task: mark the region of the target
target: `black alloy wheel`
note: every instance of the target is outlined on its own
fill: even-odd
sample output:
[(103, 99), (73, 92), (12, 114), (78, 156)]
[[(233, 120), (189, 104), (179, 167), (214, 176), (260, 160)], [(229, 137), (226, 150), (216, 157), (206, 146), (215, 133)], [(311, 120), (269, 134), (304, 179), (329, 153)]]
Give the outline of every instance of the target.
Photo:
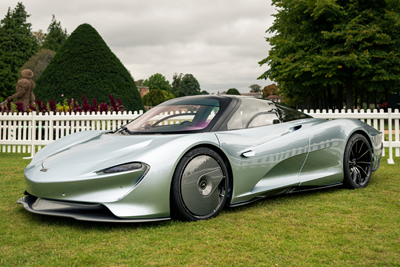
[(359, 134), (354, 134), (349, 140), (346, 146), (344, 158), (344, 183), (346, 187), (354, 189), (362, 188), (366, 187), (370, 179), (372, 173), (373, 161), (373, 157), (372, 150), (368, 141), (363, 135)]

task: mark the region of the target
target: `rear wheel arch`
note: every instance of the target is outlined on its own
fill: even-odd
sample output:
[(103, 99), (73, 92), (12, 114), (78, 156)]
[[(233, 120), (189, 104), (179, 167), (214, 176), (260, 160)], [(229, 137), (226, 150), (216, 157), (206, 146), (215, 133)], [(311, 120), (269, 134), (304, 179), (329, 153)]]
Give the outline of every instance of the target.
[(359, 134), (365, 137), (369, 144), (370, 145), (372, 154), (374, 154), (372, 142), (369, 136), (365, 131), (361, 130), (357, 130), (353, 132), (346, 141), (346, 146), (349, 141), (354, 135)]
[(367, 133), (361, 130), (356, 130), (358, 131), (353, 132), (350, 137), (349, 137), (347, 141), (350, 140), (351, 137), (353, 137), (353, 135), (358, 134), (360, 134), (364, 136), (367, 140), (368, 141), (371, 148), (373, 147), (372, 142), (370, 138)]

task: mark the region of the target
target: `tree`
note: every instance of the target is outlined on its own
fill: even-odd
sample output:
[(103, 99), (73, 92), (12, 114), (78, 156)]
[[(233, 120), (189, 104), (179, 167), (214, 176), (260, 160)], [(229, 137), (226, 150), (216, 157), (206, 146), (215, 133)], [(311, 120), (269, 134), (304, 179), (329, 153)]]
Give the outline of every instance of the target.
[(61, 47), (45, 70), (36, 82), (36, 87), (35, 91), (36, 97), (46, 101), (53, 99), (57, 102), (62, 102), (61, 94), (68, 98), (79, 98), (84, 94), (88, 99), (95, 98), (100, 102), (108, 102), (108, 93), (122, 101), (127, 110), (143, 110), (144, 108), (140, 95), (132, 78), (128, 71), (107, 45), (96, 30), (88, 24), (83, 24), (78, 26)]
[(209, 92), (205, 90), (202, 90), (201, 93), (203, 95), (209, 95)]
[(173, 94), (164, 90), (161, 91), (163, 92), (165, 99), (165, 101), (170, 99), (174, 99), (175, 97)]
[(274, 34), (271, 38), (266, 38), (272, 47), (268, 57), (261, 61), (260, 65), (267, 64), (271, 67), (258, 78), (270, 79), (279, 83), (281, 92), (288, 98), (296, 98), (300, 101), (308, 99), (317, 104), (317, 108), (333, 106), (332, 99), (336, 99), (336, 107), (341, 108), (343, 104), (343, 94), (346, 93), (346, 108), (353, 108), (353, 97), (357, 98), (357, 88), (363, 87), (369, 89), (360, 91), (361, 95), (367, 90), (377, 90), (381, 91), (400, 82), (399, 14), (400, 0), (371, 0), (367, 1), (349, 0), (300, 1), (278, 0), (272, 0), (273, 4), (277, 6), (278, 10), (274, 24), (267, 32)]
[(183, 74), (181, 72), (179, 75), (176, 73), (174, 73), (173, 77), (172, 88), (172, 92), (177, 98), (179, 95), (179, 91), (180, 83), (182, 79)]
[(269, 85), (264, 87), (264, 89), (262, 90), (263, 96), (263, 98), (267, 98), (270, 95), (276, 95), (278, 94), (278, 90), (279, 90), (277, 86), (275, 84), (271, 84)]
[(142, 86), (144, 80), (142, 79), (140, 79), (136, 81), (137, 85), (138, 86)]
[(235, 88), (230, 88), (226, 93), (226, 94), (231, 95), (241, 95), (239, 91)]
[(252, 90), (249, 91), (252, 92), (257, 93), (261, 91), (261, 86), (257, 84), (253, 84), (248, 87)]
[(147, 94), (143, 97), (143, 102), (145, 106), (155, 106), (167, 100), (166, 99), (164, 92), (166, 92), (166, 91), (159, 89), (153, 89)]
[(185, 74), (181, 79), (178, 91), (179, 96), (184, 96), (197, 95), (201, 94), (201, 92), (200, 85), (196, 78), (191, 74)]
[(66, 29), (62, 29), (61, 24), (61, 23), (56, 21), (55, 16), (56, 15), (52, 15), (52, 20), (48, 28), (47, 33), (45, 36), (45, 38), (44, 42), (42, 46), (43, 49), (49, 49), (54, 51), (57, 52), (61, 46), (66, 40), (68, 37), (67, 31)]
[(12, 95), (15, 91), (15, 89), (18, 79), (18, 71), (27, 60), (37, 52), (39, 46), (32, 34), (31, 29), (31, 24), (26, 21), (30, 15), (28, 15), (23, 4), (19, 2), (13, 11), (9, 9), (4, 19), (0, 23), (0, 98), (6, 99), (5, 98)]
[(166, 80), (165, 76), (159, 73), (155, 73), (157, 74), (154, 74), (144, 81), (143, 80), (142, 86), (146, 86), (149, 87), (150, 91), (153, 89), (159, 89), (164, 90), (168, 92), (172, 92), (171, 89), (171, 85), (170, 85), (168, 80)]
[[(29, 69), (33, 71), (34, 75), (32, 79), (34, 80), (34, 81), (38, 79), (52, 59), (54, 57), (55, 53), (54, 51), (47, 49), (41, 49), (37, 54), (33, 56), (21, 67), (20, 71), (24, 70), (25, 69)], [(20, 77), (18, 78), (21, 78), (21, 74)]]
[(32, 33), (34, 37), (36, 40), (36, 42), (40, 45), (38, 46), (42, 46), (45, 40), (46, 34), (42, 32), (44, 31), (40, 29), (39, 30), (35, 32), (36, 31), (32, 32)]

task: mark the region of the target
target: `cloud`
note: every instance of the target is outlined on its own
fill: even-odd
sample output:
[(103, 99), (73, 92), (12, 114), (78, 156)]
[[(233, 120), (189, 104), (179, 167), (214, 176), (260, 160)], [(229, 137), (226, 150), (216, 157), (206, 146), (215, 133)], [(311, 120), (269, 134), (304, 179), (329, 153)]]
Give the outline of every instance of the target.
[[(83, 23), (89, 23), (97, 30), (112, 50), (129, 70), (136, 79), (144, 79), (155, 73), (162, 73), (171, 82), (174, 72), (191, 73), (199, 80), (202, 89), (212, 92), (223, 91), (233, 87), (243, 92), (249, 92), (248, 86), (257, 83), (263, 86), (272, 83), (268, 81), (260, 81), (255, 79), (266, 70), (267, 66), (259, 67), (258, 62), (267, 56), (270, 46), (265, 40), (266, 35), (265, 31), (272, 25), (274, 9), (271, 5), (270, 0), (206, 0), (198, 1), (176, 0), (165, 1), (161, 0), (137, 1), (115, 0), (111, 1), (99, 0), (94, 2), (73, 0), (54, 3), (49, 0), (29, 0), (24, 2), (27, 12), (32, 15), (28, 20), (32, 25), (33, 30), (41, 29), (46, 31), (53, 13), (70, 34), (79, 25)], [(17, 1), (4, 0), (0, 4), (1, 16), (5, 16), (8, 7), (15, 8)]]

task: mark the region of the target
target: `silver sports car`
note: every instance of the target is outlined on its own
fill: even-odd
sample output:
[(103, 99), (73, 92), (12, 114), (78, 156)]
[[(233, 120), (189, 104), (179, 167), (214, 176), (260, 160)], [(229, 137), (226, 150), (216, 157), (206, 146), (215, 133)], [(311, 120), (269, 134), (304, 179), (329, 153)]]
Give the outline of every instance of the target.
[(26, 187), (25, 196), (17, 201), (28, 211), (40, 214), (70, 217), (80, 220), (118, 222), (137, 222), (166, 220), (173, 218), (190, 221), (206, 219), (217, 216), (224, 206), (237, 206), (270, 196), (343, 185), (349, 188), (362, 188), (367, 186), (372, 173), (378, 169), (382, 152), (382, 133), (359, 120), (349, 119), (328, 120), (318, 119), (270, 101), (236, 96), (193, 96), (173, 99), (159, 105), (116, 131), (86, 131), (67, 136), (50, 144), (37, 153), (25, 170)]

